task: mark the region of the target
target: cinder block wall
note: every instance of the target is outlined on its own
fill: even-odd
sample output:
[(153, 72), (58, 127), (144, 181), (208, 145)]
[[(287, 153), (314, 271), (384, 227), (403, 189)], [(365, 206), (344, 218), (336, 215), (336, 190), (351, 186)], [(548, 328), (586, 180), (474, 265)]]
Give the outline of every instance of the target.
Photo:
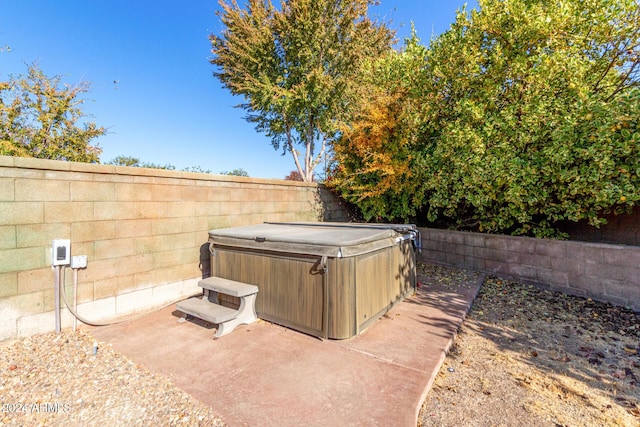
[[(55, 330), (54, 303), (54, 273), (51, 267), (51, 240), (70, 239), (72, 255), (88, 255), (88, 268), (78, 273), (78, 302), (80, 314), (91, 320), (102, 321), (164, 305), (198, 292), (197, 282), (201, 274), (198, 268), (200, 244), (207, 242), (208, 230), (271, 221), (347, 220), (347, 213), (342, 204), (327, 191), (315, 184), (159, 170), (8, 157), (0, 156), (0, 320), (0, 340)], [(65, 287), (71, 299), (72, 290), (72, 270), (67, 268)], [(72, 320), (71, 315), (63, 309), (62, 327), (70, 327)]]
[(530, 238), (433, 229), (421, 229), (423, 249), (421, 257), (424, 261), (483, 271), (563, 292), (569, 294), (587, 297), (640, 311), (640, 247), (632, 246)]

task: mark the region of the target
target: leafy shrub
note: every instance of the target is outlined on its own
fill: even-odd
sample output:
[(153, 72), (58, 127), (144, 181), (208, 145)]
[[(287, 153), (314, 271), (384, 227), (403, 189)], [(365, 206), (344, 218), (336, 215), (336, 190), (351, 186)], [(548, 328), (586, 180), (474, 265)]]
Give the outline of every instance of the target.
[[(480, 10), (458, 12), (456, 22), (420, 55), (415, 36), (388, 62), (374, 65), (379, 70), (389, 66), (388, 78), (379, 77), (365, 81), (371, 100), (364, 102), (336, 148), (339, 167), (334, 181), (346, 198), (357, 203), (369, 218), (446, 222), (451, 226), (472, 230), (553, 237), (561, 235), (553, 225), (561, 220), (587, 220), (596, 227), (604, 222), (603, 214), (627, 212), (640, 201), (640, 92), (637, 72), (640, 59), (640, 9), (634, 0), (585, 0), (570, 2), (480, 0)], [(384, 133), (375, 132), (374, 120)]]

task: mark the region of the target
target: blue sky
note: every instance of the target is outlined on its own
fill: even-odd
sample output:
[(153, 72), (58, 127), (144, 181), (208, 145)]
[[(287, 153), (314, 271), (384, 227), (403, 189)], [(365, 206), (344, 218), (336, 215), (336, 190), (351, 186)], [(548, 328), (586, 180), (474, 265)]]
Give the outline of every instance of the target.
[[(219, 8), (217, 0), (158, 1), (142, 0), (89, 1), (85, 0), (0, 0), (0, 46), (10, 45), (11, 51), (0, 52), (0, 80), (6, 80), (9, 74), (26, 74), (26, 64), (36, 62), (47, 76), (61, 75), (63, 83), (74, 84), (85, 80), (92, 84), (84, 109), (97, 124), (108, 128), (108, 134), (94, 141), (103, 149), (101, 161), (106, 162), (119, 155), (134, 156), (145, 162), (174, 165), (178, 169), (197, 165), (214, 173), (241, 168), (254, 177), (283, 178), (296, 168), (290, 155), (274, 150), (266, 136), (257, 132), (244, 119), (245, 111), (233, 107), (243, 100), (230, 95), (212, 74), (209, 33), (220, 33), (222, 26), (215, 13)], [(408, 35), (412, 21), (425, 44), (431, 35), (445, 31), (454, 20), (456, 11), (464, 4), (464, 0), (381, 0), (381, 5), (370, 8), (370, 14), (392, 24), (400, 39)], [(468, 9), (476, 7), (476, 1), (468, 1)]]

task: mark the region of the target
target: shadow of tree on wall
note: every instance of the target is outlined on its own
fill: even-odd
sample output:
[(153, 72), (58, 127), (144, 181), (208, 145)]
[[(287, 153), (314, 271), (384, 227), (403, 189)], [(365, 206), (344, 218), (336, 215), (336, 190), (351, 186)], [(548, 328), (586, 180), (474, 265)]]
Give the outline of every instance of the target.
[(332, 222), (355, 222), (359, 220), (356, 207), (343, 199), (333, 190), (319, 183), (315, 192), (314, 202), (315, 206), (310, 206), (311, 209), (318, 209), (318, 217), (321, 221)]
[(640, 206), (635, 206), (630, 214), (616, 214), (612, 213), (604, 216), (607, 222), (599, 227), (595, 227), (588, 224), (588, 221), (582, 220), (577, 222), (569, 221), (561, 222), (559, 225), (560, 230), (567, 233), (570, 240), (603, 243), (631, 245), (636, 246), (640, 246)]
[(202, 274), (202, 279), (205, 279), (211, 276), (211, 247), (209, 242), (204, 242), (206, 243), (201, 244), (199, 250), (199, 268)]

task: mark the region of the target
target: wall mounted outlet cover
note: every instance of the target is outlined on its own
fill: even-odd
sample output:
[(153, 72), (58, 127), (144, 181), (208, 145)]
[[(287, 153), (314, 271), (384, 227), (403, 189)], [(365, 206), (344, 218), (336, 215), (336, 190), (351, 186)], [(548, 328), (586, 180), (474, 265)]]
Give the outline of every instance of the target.
[(81, 255), (79, 256), (73, 256), (71, 260), (71, 268), (74, 269), (82, 269), (87, 268), (87, 256), (85, 255)]
[(65, 266), (70, 264), (71, 255), (71, 243), (69, 239), (56, 239), (52, 241), (51, 256), (51, 266)]

